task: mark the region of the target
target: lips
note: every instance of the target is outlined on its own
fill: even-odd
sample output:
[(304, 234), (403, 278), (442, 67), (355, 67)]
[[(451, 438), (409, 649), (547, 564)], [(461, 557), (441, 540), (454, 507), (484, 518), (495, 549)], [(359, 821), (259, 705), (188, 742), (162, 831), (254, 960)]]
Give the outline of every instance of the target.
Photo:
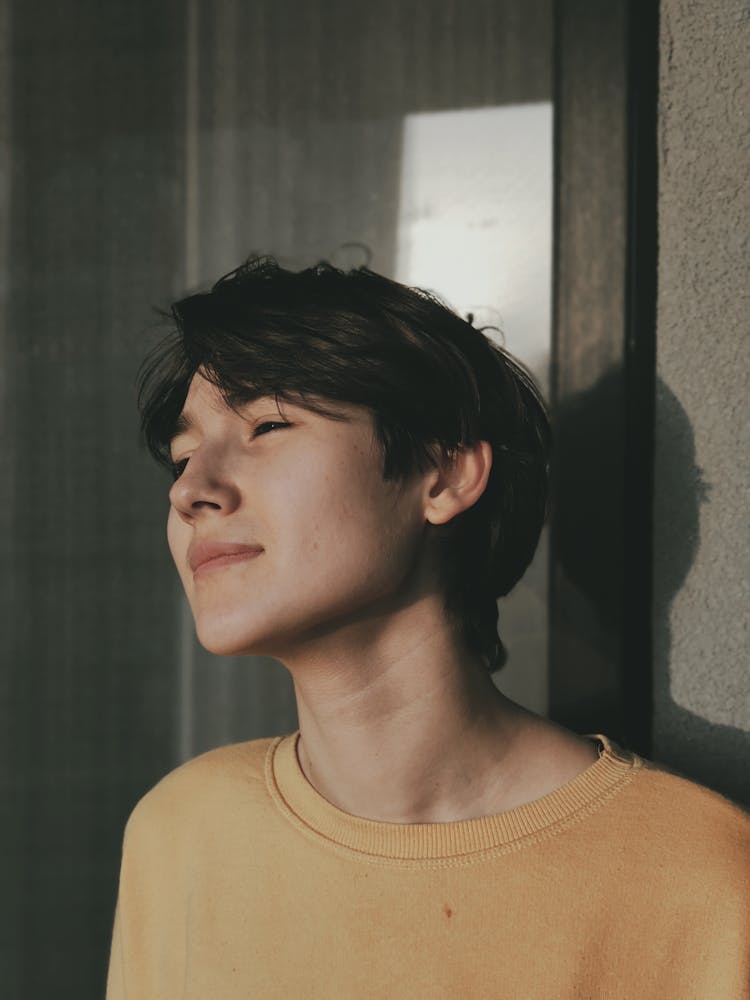
[(188, 551), (188, 562), (194, 574), (199, 568), (206, 568), (213, 566), (226, 565), (256, 556), (262, 552), (263, 548), (256, 544), (210, 541), (202, 541), (191, 545)]

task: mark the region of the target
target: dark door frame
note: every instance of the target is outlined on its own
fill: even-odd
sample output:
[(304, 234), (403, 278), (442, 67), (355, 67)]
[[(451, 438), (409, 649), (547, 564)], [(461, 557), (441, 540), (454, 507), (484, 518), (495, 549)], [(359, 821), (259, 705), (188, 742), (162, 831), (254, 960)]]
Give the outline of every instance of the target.
[(549, 716), (579, 732), (603, 732), (647, 757), (651, 751), (652, 691), (651, 640), (652, 506), (657, 240), (657, 164), (658, 0), (560, 0), (556, 5), (555, 52), (555, 113), (554, 302), (551, 404), (556, 441), (552, 469), (550, 596)]

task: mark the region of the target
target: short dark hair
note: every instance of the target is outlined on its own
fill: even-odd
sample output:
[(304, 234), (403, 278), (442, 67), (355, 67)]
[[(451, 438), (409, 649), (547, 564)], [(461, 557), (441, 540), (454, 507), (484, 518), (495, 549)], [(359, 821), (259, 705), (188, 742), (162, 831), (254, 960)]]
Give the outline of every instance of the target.
[(175, 303), (167, 315), (175, 326), (146, 358), (137, 377), (142, 432), (150, 452), (161, 464), (172, 469), (169, 445), (192, 378), (199, 369), (233, 407), (265, 395), (292, 402), (335, 419), (325, 401), (360, 405), (370, 410), (383, 455), (384, 480), (404, 479), (433, 465), (436, 447), (446, 458), (481, 439), (489, 442), (494, 457), (486, 491), (472, 507), (436, 530), (444, 551), (446, 612), (461, 626), (468, 646), (483, 656), (490, 672), (502, 666), (507, 656), (497, 631), (497, 598), (506, 595), (523, 575), (534, 554), (547, 511), (550, 429), (544, 403), (530, 374), (516, 359), (428, 291), (408, 287), (365, 268), (343, 271), (325, 262), (298, 272), (284, 269), (272, 257), (253, 257), (215, 283), (209, 292), (193, 294)]

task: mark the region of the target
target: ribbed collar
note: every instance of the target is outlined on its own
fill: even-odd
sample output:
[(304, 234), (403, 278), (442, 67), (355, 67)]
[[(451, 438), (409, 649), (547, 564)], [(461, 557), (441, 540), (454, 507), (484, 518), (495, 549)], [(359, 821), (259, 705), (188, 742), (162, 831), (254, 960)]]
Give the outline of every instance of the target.
[(344, 812), (324, 798), (307, 780), (299, 763), (296, 750), (299, 736), (298, 732), (272, 740), (268, 750), (265, 765), (266, 781), (271, 795), (279, 808), (293, 824), (315, 838), (370, 858), (387, 862), (467, 860), (489, 850), (500, 848), (537, 835), (581, 812), (589, 812), (621, 786), (630, 781), (635, 771), (643, 765), (643, 760), (633, 753), (625, 751), (603, 734), (587, 734), (587, 738), (599, 740), (600, 757), (575, 778), (543, 797), (502, 813), (455, 822), (403, 824), (369, 820)]

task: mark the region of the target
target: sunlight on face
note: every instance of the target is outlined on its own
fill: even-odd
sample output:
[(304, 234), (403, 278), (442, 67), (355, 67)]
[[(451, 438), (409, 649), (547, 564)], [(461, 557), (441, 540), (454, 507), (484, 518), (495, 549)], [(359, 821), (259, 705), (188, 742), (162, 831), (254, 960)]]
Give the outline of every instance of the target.
[[(192, 381), (183, 412), (190, 424), (172, 442), (172, 458), (181, 473), (170, 491), (168, 541), (194, 616), (199, 640), (209, 651), (225, 655), (259, 654), (281, 657), (300, 643), (347, 628), (367, 627), (366, 622), (413, 599), (415, 584), (422, 586), (424, 537), (423, 478), (417, 475), (406, 483), (385, 482), (382, 477), (382, 454), (375, 437), (371, 414), (361, 407), (336, 404), (348, 419), (340, 422), (285, 402), (279, 410), (273, 398), (263, 397), (232, 411), (217, 389), (198, 374)], [(255, 547), (255, 553), (234, 554), (194, 571), (190, 563), (205, 542)]]

